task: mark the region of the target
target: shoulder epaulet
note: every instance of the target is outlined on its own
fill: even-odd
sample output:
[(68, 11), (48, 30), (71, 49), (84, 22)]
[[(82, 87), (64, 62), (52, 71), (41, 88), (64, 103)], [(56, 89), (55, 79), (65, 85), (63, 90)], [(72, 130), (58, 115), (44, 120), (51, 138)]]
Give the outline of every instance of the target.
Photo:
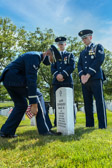
[(101, 44), (97, 44), (94, 46), (94, 51), (96, 56), (97, 47), (98, 48), (99, 47), (103, 50), (101, 51), (99, 50), (100, 53), (103, 53), (104, 51), (104, 49), (102, 45)]

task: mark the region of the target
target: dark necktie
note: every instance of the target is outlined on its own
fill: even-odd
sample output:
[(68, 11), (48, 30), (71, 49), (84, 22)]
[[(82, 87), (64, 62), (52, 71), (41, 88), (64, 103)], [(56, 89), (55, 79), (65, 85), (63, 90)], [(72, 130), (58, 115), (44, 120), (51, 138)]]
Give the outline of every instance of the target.
[(90, 48), (90, 47), (88, 45), (86, 48), (88, 52)]
[(62, 58), (64, 53), (62, 52), (61, 52), (61, 53)]

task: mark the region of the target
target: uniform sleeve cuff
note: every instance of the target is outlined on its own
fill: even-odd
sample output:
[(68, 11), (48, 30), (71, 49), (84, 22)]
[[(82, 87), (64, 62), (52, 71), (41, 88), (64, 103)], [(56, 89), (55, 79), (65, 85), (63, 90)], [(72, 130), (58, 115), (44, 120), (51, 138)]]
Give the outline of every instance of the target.
[(55, 79), (58, 73), (58, 71), (55, 71), (53, 75), (55, 77)]
[(79, 73), (79, 77), (81, 77), (83, 74), (83, 70), (82, 70), (80, 71), (79, 71), (78, 75)]
[(67, 71), (63, 70), (62, 74), (64, 78), (64, 79), (70, 76), (69, 75), (67, 72)]
[(96, 70), (92, 69), (94, 68), (89, 67), (88, 73), (92, 76), (93, 75), (96, 73)]
[[(37, 96), (34, 98), (29, 98), (29, 104), (34, 104), (38, 103)], [(30, 97), (30, 96), (29, 95), (29, 97)]]

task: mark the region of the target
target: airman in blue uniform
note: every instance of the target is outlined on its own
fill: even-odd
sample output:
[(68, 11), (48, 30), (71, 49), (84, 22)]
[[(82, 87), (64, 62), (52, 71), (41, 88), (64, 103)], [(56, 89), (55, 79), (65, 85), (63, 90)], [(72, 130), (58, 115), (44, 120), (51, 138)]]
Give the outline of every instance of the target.
[[(54, 90), (54, 95), (56, 91), (56, 90), (61, 87), (68, 87), (73, 88), (73, 84), (72, 73), (74, 71), (75, 67), (74, 55), (72, 53), (68, 52), (65, 50), (66, 42), (66, 38), (64, 37), (57, 37), (55, 40), (55, 41), (57, 44), (60, 51), (61, 58), (57, 61), (51, 64), (51, 72), (53, 76), (53, 82), (52, 82)], [(55, 115), (54, 126), (56, 126), (56, 101), (55, 104)]]
[(37, 125), (39, 134), (45, 135), (49, 135), (54, 134), (51, 130), (52, 126), (48, 116), (47, 115), (45, 107), (44, 100), (42, 95), (37, 88), (37, 72), (42, 61), (45, 65), (49, 65), (51, 60), (52, 60), (52, 55), (51, 51), (47, 52), (51, 54), (50, 56), (46, 56), (46, 53), (35, 52), (31, 51), (33, 52), (28, 52), (22, 55), (8, 65), (4, 70), (0, 78), (0, 82), (3, 81), (3, 83), (14, 103), (14, 108), (12, 112), (1, 129), (0, 134), (1, 137), (16, 137), (15, 133), (17, 128), (20, 123), (25, 112), (27, 108), (27, 97), (29, 100), (29, 104), (31, 104), (31, 111), (36, 117)]
[(92, 34), (93, 32), (94, 31), (86, 29), (88, 30), (84, 30), (80, 31), (78, 35), (82, 38), (82, 40), (86, 46), (84, 50), (80, 53), (80, 55), (78, 63), (78, 71), (82, 86), (82, 90), (83, 94), (85, 111), (86, 117), (86, 127), (94, 127), (93, 105), (93, 95), (96, 101), (96, 104), (98, 119), (99, 128), (106, 128), (107, 126), (106, 108), (103, 93), (103, 82), (104, 78), (102, 68), (101, 70), (101, 65), (103, 64), (105, 56), (104, 51), (104, 49), (101, 44), (98, 44), (96, 45), (91, 42), (92, 40)]

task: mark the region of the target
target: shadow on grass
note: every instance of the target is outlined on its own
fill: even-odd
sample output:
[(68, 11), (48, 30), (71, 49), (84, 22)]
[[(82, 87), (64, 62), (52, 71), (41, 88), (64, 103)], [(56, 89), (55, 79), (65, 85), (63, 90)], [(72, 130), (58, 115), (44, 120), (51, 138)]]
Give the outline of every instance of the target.
[[(82, 128), (77, 128), (75, 129), (75, 133), (76, 134), (72, 135), (67, 136), (69, 135), (53, 136), (45, 136), (39, 135), (37, 131), (35, 130), (29, 130), (25, 131), (22, 133), (18, 133), (18, 137), (16, 138), (10, 139), (10, 140), (6, 138), (5, 139), (1, 138), (0, 139), (0, 149), (4, 150), (8, 149), (12, 149), (11, 150), (16, 148), (19, 143), (20, 147), (20, 150), (26, 150), (30, 148), (33, 148), (37, 146), (43, 146), (49, 143), (52, 143), (53, 141), (57, 141), (57, 140), (61, 142), (78, 141), (81, 139), (83, 134), (88, 134), (95, 130), (95, 128), (86, 128), (80, 127)], [(32, 142), (32, 141), (34, 141), (33, 145)], [(22, 143), (24, 144), (21, 144)]]
[(97, 129), (93, 127), (88, 128), (82, 127), (79, 128), (76, 128), (75, 131), (74, 138), (75, 136), (76, 140), (80, 140), (83, 134), (88, 134)]
[[(79, 141), (82, 137), (83, 134), (88, 134), (95, 130), (95, 128), (85, 128), (81, 127), (83, 128), (77, 128), (75, 129), (75, 133), (76, 134), (72, 135), (67, 136), (69, 135), (64, 136), (66, 135), (62, 136), (64, 135), (60, 136), (41, 136), (37, 134), (38, 135), (34, 135), (36, 136), (34, 137), (33, 135), (35, 131), (33, 132), (32, 130), (32, 135), (34, 139), (35, 138), (38, 140), (33, 144), (25, 145), (24, 144), (21, 148), (21, 150), (27, 150), (29, 148), (33, 148), (37, 146), (43, 146), (49, 143), (52, 143), (53, 141), (57, 141), (57, 140), (61, 142), (66, 142), (75, 141)], [(29, 131), (28, 132), (24, 132), (26, 133), (21, 136), (23, 136), (29, 134), (27, 135), (31, 134)], [(31, 137), (32, 136), (28, 137), (31, 138)]]
[(29, 126), (29, 124), (25, 124), (23, 125), (19, 125), (19, 127), (24, 127)]

